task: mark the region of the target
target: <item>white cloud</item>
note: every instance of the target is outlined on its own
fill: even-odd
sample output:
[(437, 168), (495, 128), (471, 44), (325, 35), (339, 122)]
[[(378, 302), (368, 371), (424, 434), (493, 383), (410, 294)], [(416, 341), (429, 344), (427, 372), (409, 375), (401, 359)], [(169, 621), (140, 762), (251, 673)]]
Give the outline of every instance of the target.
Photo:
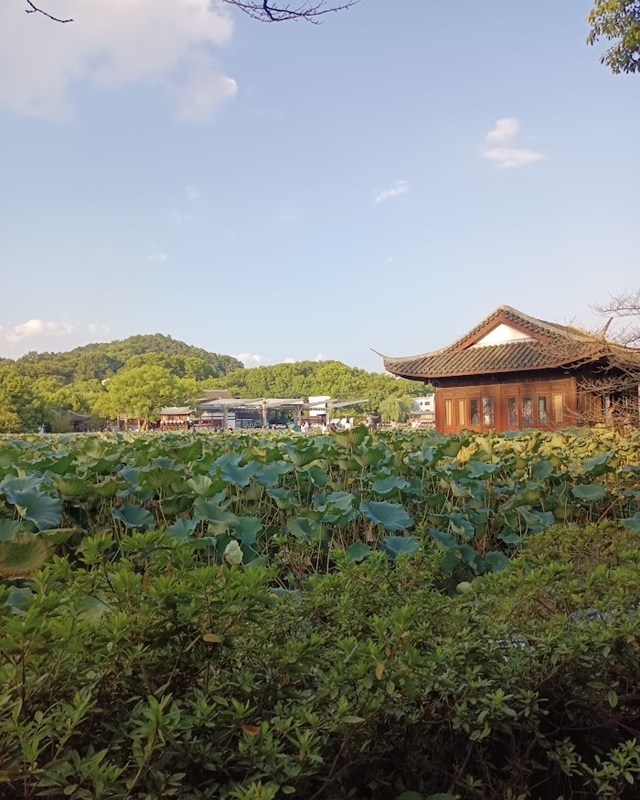
[(95, 0), (87, 4), (75, 0), (42, 0), (43, 7), (61, 18), (74, 17), (75, 21), (65, 25), (54, 23), (39, 14), (25, 14), (25, 4), (18, 0), (0, 2), (0, 29), (4, 35), (0, 54), (0, 105), (16, 113), (62, 120), (73, 115), (72, 93), (75, 86), (85, 83), (105, 91), (136, 84), (162, 90), (172, 98), (177, 119), (190, 122), (207, 122), (222, 102), (234, 96), (238, 87), (234, 80), (222, 75), (211, 48), (225, 44), (232, 36), (232, 22), (217, 0)]
[(109, 325), (94, 323), (92, 323), (87, 326), (90, 333), (100, 334), (100, 335), (108, 333), (110, 329)]
[(163, 251), (158, 249), (156, 245), (152, 245), (150, 252), (146, 255), (146, 260), (150, 262), (157, 263), (167, 262), (169, 259), (169, 254)]
[(50, 336), (64, 336), (72, 334), (77, 327), (74, 323), (45, 321), (38, 319), (32, 319), (24, 323), (12, 327), (0, 329), (0, 333), (5, 341), (10, 344), (14, 344), (33, 337)]
[(394, 183), (392, 187), (386, 189), (378, 190), (374, 193), (374, 204), (377, 205), (387, 200), (406, 196), (409, 192), (409, 185), (407, 181), (403, 180), (399, 180)]
[(246, 365), (254, 365), (262, 363), (266, 358), (262, 355), (251, 353), (240, 353), (233, 356), (241, 362)]
[(512, 141), (518, 132), (520, 127), (518, 121), (513, 118), (499, 118), (496, 122), (493, 128), (487, 134), (485, 138), (488, 143), (502, 144), (506, 144)]
[(495, 163), (504, 168), (514, 168), (527, 165), (545, 159), (545, 155), (539, 151), (515, 146), (520, 126), (517, 120), (513, 118), (499, 118), (494, 126), (485, 136), (486, 146), (482, 153), (484, 158)]
[(194, 186), (188, 185), (185, 190), (186, 198), (193, 201), (199, 200), (201, 197), (201, 192), (196, 188)]
[(282, 363), (288, 364), (292, 364), (297, 363), (298, 360), (294, 358), (290, 357), (283, 359), (283, 361)]
[(313, 360), (317, 362), (323, 361), (326, 360), (326, 356), (324, 354), (320, 353), (318, 353), (314, 358)]

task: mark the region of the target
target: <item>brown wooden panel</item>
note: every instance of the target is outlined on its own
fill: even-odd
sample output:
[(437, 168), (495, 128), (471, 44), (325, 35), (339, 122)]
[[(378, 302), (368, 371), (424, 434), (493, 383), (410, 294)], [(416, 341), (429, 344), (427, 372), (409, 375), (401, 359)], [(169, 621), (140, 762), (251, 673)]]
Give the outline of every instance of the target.
[[(436, 430), (445, 433), (454, 433), (466, 428), (479, 432), (486, 432), (493, 429), (500, 431), (523, 429), (550, 429), (575, 424), (577, 407), (576, 379), (571, 377), (537, 380), (531, 380), (531, 376), (527, 376), (527, 380), (510, 380), (499, 383), (492, 381), (469, 385), (436, 387)], [(511, 406), (511, 419), (509, 412)]]

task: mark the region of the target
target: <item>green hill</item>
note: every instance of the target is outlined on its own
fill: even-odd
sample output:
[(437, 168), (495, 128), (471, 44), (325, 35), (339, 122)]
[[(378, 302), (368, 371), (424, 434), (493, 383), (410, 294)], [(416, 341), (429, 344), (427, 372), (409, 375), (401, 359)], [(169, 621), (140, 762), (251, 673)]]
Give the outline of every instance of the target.
[(201, 381), (220, 377), (231, 371), (243, 369), (242, 363), (232, 356), (213, 353), (198, 347), (192, 346), (163, 334), (134, 335), (124, 340), (90, 344), (66, 352), (54, 353), (40, 353), (32, 352), (14, 361), (6, 360), (1, 363), (0, 369), (12, 363), (22, 375), (35, 379), (46, 377), (61, 378), (66, 384), (78, 381), (102, 380), (113, 375), (124, 367), (134, 366), (143, 361), (140, 357), (152, 354), (154, 363), (164, 366), (179, 377), (193, 377)]

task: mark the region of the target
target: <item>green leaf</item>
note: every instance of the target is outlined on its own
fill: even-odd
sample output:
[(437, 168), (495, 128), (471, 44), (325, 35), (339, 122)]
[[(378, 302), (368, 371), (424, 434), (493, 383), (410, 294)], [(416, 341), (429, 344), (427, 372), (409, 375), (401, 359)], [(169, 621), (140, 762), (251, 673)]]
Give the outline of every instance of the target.
[(611, 452), (607, 452), (585, 460), (582, 465), (583, 472), (592, 474), (594, 476), (599, 476), (612, 471), (612, 469), (607, 462), (615, 457), (615, 454)]
[(295, 494), (291, 490), (281, 487), (279, 488), (272, 488), (267, 490), (268, 496), (275, 500), (279, 509), (287, 510), (300, 507), (300, 503)]
[(180, 517), (173, 523), (165, 529), (165, 534), (177, 541), (185, 541), (191, 538), (198, 524), (197, 520)]
[(619, 521), (632, 531), (640, 533), (640, 511), (637, 511), (632, 517), (628, 518), (620, 519)]
[(374, 501), (362, 501), (360, 505), (360, 511), (373, 522), (376, 524), (381, 524), (388, 531), (401, 531), (410, 527), (414, 524), (414, 520), (407, 512), (404, 505), (392, 503), (385, 501), (378, 502)]
[(399, 536), (386, 536), (380, 543), (380, 549), (387, 553), (393, 559), (400, 555), (409, 555), (417, 552), (420, 548), (420, 543), (416, 536), (401, 537)]
[(216, 486), (212, 478), (207, 475), (198, 475), (187, 480), (186, 484), (189, 489), (199, 496), (206, 497), (216, 493)]
[(528, 529), (533, 533), (540, 532), (547, 529), (553, 525), (555, 521), (555, 518), (552, 512), (541, 512), (533, 511), (524, 506), (518, 506), (517, 511), (523, 518), (527, 524)]
[(461, 514), (458, 512), (450, 512), (448, 516), (450, 521), (450, 525), (453, 532), (462, 537), (468, 540), (473, 539), (475, 535), (475, 528), (473, 524)]
[(0, 576), (12, 580), (29, 577), (42, 568), (52, 553), (52, 547), (51, 543), (39, 536), (28, 532), (20, 532), (10, 541), (0, 543)]
[(244, 544), (248, 546), (252, 546), (256, 543), (257, 535), (262, 529), (262, 522), (256, 517), (239, 517), (237, 523), (233, 526), (236, 538)]
[(148, 510), (136, 505), (125, 503), (119, 507), (113, 509), (112, 516), (116, 519), (124, 523), (127, 527), (134, 528), (151, 528), (154, 524), (154, 520), (153, 516)]
[(572, 493), (577, 499), (586, 500), (590, 502), (596, 502), (604, 499), (607, 493), (605, 487), (600, 484), (580, 484), (572, 488)]
[(553, 466), (548, 459), (543, 459), (532, 462), (531, 467), (531, 471), (532, 477), (541, 480), (547, 479), (553, 471)]
[(359, 716), (353, 715), (348, 715), (343, 717), (342, 718), (342, 722), (350, 724), (358, 724), (365, 721), (365, 719)]
[(366, 544), (359, 542), (355, 542), (348, 547), (345, 552), (348, 560), (353, 563), (358, 563), (362, 561), (370, 555), (372, 551), (371, 547)]
[(62, 505), (61, 500), (36, 490), (15, 491), (11, 490), (7, 494), (7, 499), (18, 508), (20, 514), (23, 518), (33, 522), (38, 529), (56, 528), (61, 521)]
[(452, 549), (456, 548), (457, 544), (456, 540), (448, 533), (443, 532), (435, 528), (429, 528), (429, 534), (447, 549)]
[(427, 796), (426, 800), (455, 800), (455, 796), (449, 793), (438, 793)]
[(267, 487), (276, 486), (281, 476), (290, 472), (293, 470), (293, 464), (282, 461), (275, 461), (261, 465), (254, 475), (255, 480), (260, 486)]
[(227, 463), (222, 466), (221, 473), (223, 479), (229, 483), (242, 487), (248, 486), (252, 477), (260, 470), (260, 464), (255, 461), (249, 461), (246, 465), (241, 467), (232, 463)]
[(68, 497), (82, 497), (88, 493), (88, 482), (74, 475), (65, 475), (63, 476), (55, 475), (52, 480), (61, 494)]
[(27, 587), (22, 588), (12, 587), (7, 598), (6, 604), (11, 607), (13, 613), (20, 616), (24, 616), (31, 604), (32, 598), (35, 596), (33, 591)]
[(19, 531), (21, 527), (21, 522), (4, 518), (0, 518), (0, 542), (12, 540)]
[(518, 534), (514, 531), (510, 529), (505, 529), (499, 534), (497, 538), (507, 544), (518, 545), (522, 543), (523, 537)]
[(389, 475), (389, 476), (375, 480), (372, 484), (372, 489), (375, 493), (385, 495), (390, 493), (395, 490), (403, 490), (409, 486), (409, 482), (397, 475)]
[(98, 620), (106, 613), (111, 612), (111, 607), (108, 603), (103, 595), (93, 595), (85, 594), (81, 600), (77, 604), (78, 615), (82, 618), (92, 620)]
[(308, 474), (313, 484), (317, 487), (321, 489), (326, 487), (328, 480), (327, 474), (319, 465), (312, 464), (303, 471), (303, 474)]
[(231, 526), (238, 524), (238, 517), (234, 514), (213, 501), (199, 497), (194, 501), (193, 513), (194, 519), (201, 521), (203, 520), (213, 522), (220, 525)]
[(479, 478), (486, 478), (494, 473), (501, 466), (501, 464), (485, 462), (475, 460), (477, 461), (470, 461), (467, 465), (467, 469), (469, 476), (476, 479)]
[(505, 554), (500, 551), (494, 550), (495, 551), (490, 551), (485, 554), (484, 559), (485, 564), (489, 566), (491, 572), (500, 572), (506, 568), (509, 562), (509, 560)]
[(298, 539), (304, 542), (312, 541), (324, 538), (325, 532), (321, 521), (304, 517), (290, 518), (287, 522), (287, 530)]

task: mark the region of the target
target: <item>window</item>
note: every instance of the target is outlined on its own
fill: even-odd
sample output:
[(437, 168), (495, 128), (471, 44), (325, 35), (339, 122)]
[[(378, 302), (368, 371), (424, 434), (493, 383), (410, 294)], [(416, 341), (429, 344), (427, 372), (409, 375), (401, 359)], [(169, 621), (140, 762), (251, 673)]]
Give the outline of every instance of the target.
[(545, 395), (539, 395), (537, 398), (537, 413), (538, 423), (543, 424), (548, 424), (548, 419), (547, 396)]
[(482, 397), (483, 419), (483, 425), (486, 427), (492, 427), (494, 423), (493, 397)]
[(470, 406), (470, 422), (471, 426), (480, 426), (480, 404), (478, 398), (473, 398), (469, 400)]
[(533, 402), (531, 396), (526, 395), (522, 397), (522, 401), (521, 420), (523, 426), (529, 426), (533, 425)]
[(453, 427), (453, 400), (445, 400), (444, 406), (445, 408), (445, 427)]
[(517, 428), (519, 423), (518, 422), (518, 416), (517, 399), (514, 395), (507, 398), (507, 421), (508, 427)]
[(467, 426), (466, 400), (462, 399), (458, 399), (458, 419), (459, 425), (463, 428)]
[(563, 423), (564, 419), (564, 394), (553, 394), (553, 409), (554, 421), (557, 423)]

